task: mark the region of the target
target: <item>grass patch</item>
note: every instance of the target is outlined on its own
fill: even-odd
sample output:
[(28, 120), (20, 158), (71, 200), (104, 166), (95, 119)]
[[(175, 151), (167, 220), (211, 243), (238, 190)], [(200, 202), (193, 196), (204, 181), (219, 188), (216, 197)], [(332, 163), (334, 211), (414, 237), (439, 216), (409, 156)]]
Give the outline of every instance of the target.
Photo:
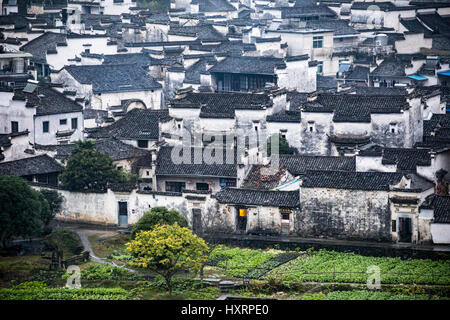
[(253, 268), (260, 267), (269, 260), (279, 254), (274, 250), (257, 250), (237, 248), (230, 248), (222, 247), (213, 251), (210, 256), (211, 265), (223, 268), (226, 274), (236, 277), (245, 277)]
[(439, 297), (420, 294), (412, 295), (414, 294), (401, 294), (397, 293), (380, 291), (358, 290), (352, 290), (350, 291), (334, 291), (327, 294), (321, 293), (323, 292), (318, 293), (306, 294), (298, 298), (298, 300), (448, 300), (448, 298)]
[(103, 258), (105, 258), (114, 254), (118, 255), (121, 254), (128, 254), (125, 248), (125, 244), (131, 240), (127, 234), (118, 234), (107, 238), (101, 238), (97, 235), (92, 235), (88, 237), (93, 251), (96, 256)]
[(125, 300), (130, 297), (129, 293), (124, 289), (120, 288), (87, 288), (75, 289), (57, 288), (35, 289), (13, 289), (0, 289), (0, 300)]

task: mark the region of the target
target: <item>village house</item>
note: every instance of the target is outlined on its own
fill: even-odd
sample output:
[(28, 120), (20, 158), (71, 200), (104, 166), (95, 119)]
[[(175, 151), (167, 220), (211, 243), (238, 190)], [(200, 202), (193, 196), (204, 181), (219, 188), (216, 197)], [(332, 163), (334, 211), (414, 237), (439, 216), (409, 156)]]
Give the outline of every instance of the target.
[(290, 90), (296, 90), (300, 92), (310, 92), (315, 91), (316, 85), (315, 79), (316, 75), (315, 66), (310, 66), (308, 54), (296, 56), (286, 57), (285, 59), (269, 57), (259, 57), (231, 56), (224, 59), (208, 70), (211, 75), (212, 88), (220, 92), (237, 92), (242, 91), (246, 92), (264, 89), (267, 85), (272, 86), (276, 86)]
[[(237, 152), (233, 150), (233, 163), (228, 164), (226, 161), (226, 154), (227, 150), (223, 148), (222, 155), (217, 155), (217, 160), (214, 153), (211, 160), (207, 158), (208, 151), (200, 147), (199, 148), (193, 147), (183, 148), (178, 154), (174, 155), (177, 150), (169, 146), (163, 146), (159, 148), (156, 157), (156, 167), (155, 171), (157, 191), (161, 191), (181, 193), (184, 189), (188, 190), (203, 191), (210, 191), (214, 193), (225, 187), (236, 187), (238, 178), (238, 165), (235, 160)], [(181, 163), (174, 162), (174, 158), (181, 159)], [(201, 159), (197, 160), (196, 152), (200, 155)]]
[(174, 132), (176, 127), (175, 121), (173, 119), (169, 114), (168, 110), (133, 109), (124, 115), (124, 116), (108, 125), (92, 128), (88, 134), (88, 138), (93, 139), (105, 139), (113, 137), (125, 143), (141, 149), (150, 150), (156, 150), (156, 144), (161, 140), (165, 133)]
[(0, 45), (0, 88), (23, 88), (26, 84), (29, 79), (35, 79), (34, 71), (31, 70), (30, 63), (31, 54), (15, 51), (8, 51), (5, 47)]
[[(127, 112), (134, 108), (149, 109), (161, 109), (163, 101), (161, 84), (150, 76), (141, 64), (101, 64), (103, 65), (70, 66), (66, 66), (57, 73), (52, 74), (52, 82), (63, 84), (65, 90), (75, 91), (77, 96), (84, 99), (87, 107), (101, 110)], [(137, 102), (130, 106), (129, 101)]]
[[(108, 138), (95, 140), (95, 146), (98, 151), (107, 155), (112, 159), (114, 164), (118, 170), (122, 169), (126, 172), (132, 173), (137, 175), (145, 181), (150, 175), (146, 174), (145, 170), (151, 170), (152, 166), (151, 161), (152, 161), (151, 152), (147, 150), (141, 149), (122, 142), (114, 138)], [(35, 145), (34, 149), (36, 154), (47, 154), (55, 159), (63, 165), (65, 165), (72, 152), (76, 148), (76, 144), (65, 144), (63, 145)]]
[(28, 83), (24, 89), (19, 89), (9, 92), (0, 92), (1, 98), (0, 103), (3, 104), (0, 119), (0, 127), (1, 133), (5, 133), (18, 132), (26, 130), (30, 131), (30, 143), (43, 144), (41, 145), (64, 143), (72, 142), (78, 140), (83, 140), (83, 107), (78, 103), (47, 85)]
[(62, 172), (63, 168), (56, 160), (47, 155), (39, 155), (37, 156), (4, 162), (0, 162), (0, 175), (8, 175), (21, 177), (30, 182), (39, 183), (39, 184), (57, 186), (58, 184), (58, 175)]
[(6, 133), (0, 134), (0, 161), (8, 161), (20, 159), (29, 156), (33, 156), (29, 142), (29, 131), (26, 130), (21, 132), (16, 132)]
[(370, 143), (379, 144), (388, 147), (398, 147), (403, 148), (411, 147), (417, 142), (422, 140), (422, 121), (423, 107), (417, 97), (409, 99), (404, 95), (381, 95), (371, 96), (352, 94), (332, 94), (324, 93), (318, 95), (315, 99), (304, 104), (301, 115), (301, 121), (304, 133), (300, 136), (301, 142), (301, 152), (320, 155), (354, 154), (355, 150)]

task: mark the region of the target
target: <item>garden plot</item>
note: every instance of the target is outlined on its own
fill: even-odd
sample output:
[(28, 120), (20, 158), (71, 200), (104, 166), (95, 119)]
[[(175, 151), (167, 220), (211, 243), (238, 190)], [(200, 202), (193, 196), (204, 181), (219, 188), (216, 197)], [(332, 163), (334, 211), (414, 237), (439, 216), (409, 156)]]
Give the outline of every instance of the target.
[(429, 284), (450, 285), (450, 261), (446, 260), (435, 261), (427, 259), (413, 259), (403, 260), (399, 258), (385, 257), (371, 257), (363, 256), (352, 253), (343, 253), (321, 250), (316, 252), (311, 251), (272, 270), (265, 274), (264, 278), (275, 278), (285, 281), (290, 281), (335, 282), (366, 283), (369, 275), (367, 272), (369, 266), (377, 266), (380, 270), (380, 278), (382, 284)]

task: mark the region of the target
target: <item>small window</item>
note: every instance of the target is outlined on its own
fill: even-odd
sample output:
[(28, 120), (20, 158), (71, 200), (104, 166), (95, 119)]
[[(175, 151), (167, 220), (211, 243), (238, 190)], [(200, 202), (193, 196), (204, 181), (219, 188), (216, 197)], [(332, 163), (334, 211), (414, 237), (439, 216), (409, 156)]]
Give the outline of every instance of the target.
[(146, 175), (149, 176), (150, 176), (150, 171), (146, 171)]
[(72, 118), (71, 121), (71, 128), (73, 129), (77, 129), (78, 125), (78, 118)]
[(282, 220), (290, 220), (290, 214), (285, 212), (283, 212), (282, 214), (281, 212)]
[(43, 133), (48, 133), (49, 131), (49, 121), (43, 121)]
[(396, 123), (391, 123), (389, 127), (389, 132), (392, 134), (396, 134), (398, 132), (397, 125)]
[(117, 170), (120, 170), (124, 168), (121, 166), (117, 166)]
[(317, 74), (321, 75), (323, 72), (323, 62), (321, 61), (320, 60), (317, 64)]
[(11, 131), (12, 133), (16, 133), (19, 132), (19, 123), (16, 121), (11, 121)]
[(311, 121), (312, 122), (308, 122), (308, 131), (310, 132), (314, 132), (315, 130), (315, 122)]
[(314, 36), (313, 39), (313, 48), (322, 48), (323, 46), (323, 36)]
[(148, 140), (138, 140), (137, 143), (138, 143), (138, 147), (141, 148), (148, 148)]
[(209, 189), (209, 184), (207, 183), (196, 183), (196, 190), (203, 191), (208, 191)]
[(59, 123), (60, 121), (60, 125), (66, 125), (67, 123), (67, 119), (60, 119)]
[(396, 232), (397, 231), (396, 224), (396, 220), (392, 220), (392, 232)]

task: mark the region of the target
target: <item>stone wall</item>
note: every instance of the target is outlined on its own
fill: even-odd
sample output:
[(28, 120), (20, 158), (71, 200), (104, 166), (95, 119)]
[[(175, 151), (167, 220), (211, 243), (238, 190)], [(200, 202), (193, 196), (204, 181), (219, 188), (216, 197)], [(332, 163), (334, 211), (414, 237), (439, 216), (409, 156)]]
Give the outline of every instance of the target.
[(295, 229), (300, 237), (322, 237), (342, 239), (369, 240), (382, 240), (387, 241), (391, 240), (389, 200), (388, 192), (382, 191), (370, 191), (350, 190), (319, 188), (306, 188), (302, 187), (300, 195), (301, 211), (297, 212)]

